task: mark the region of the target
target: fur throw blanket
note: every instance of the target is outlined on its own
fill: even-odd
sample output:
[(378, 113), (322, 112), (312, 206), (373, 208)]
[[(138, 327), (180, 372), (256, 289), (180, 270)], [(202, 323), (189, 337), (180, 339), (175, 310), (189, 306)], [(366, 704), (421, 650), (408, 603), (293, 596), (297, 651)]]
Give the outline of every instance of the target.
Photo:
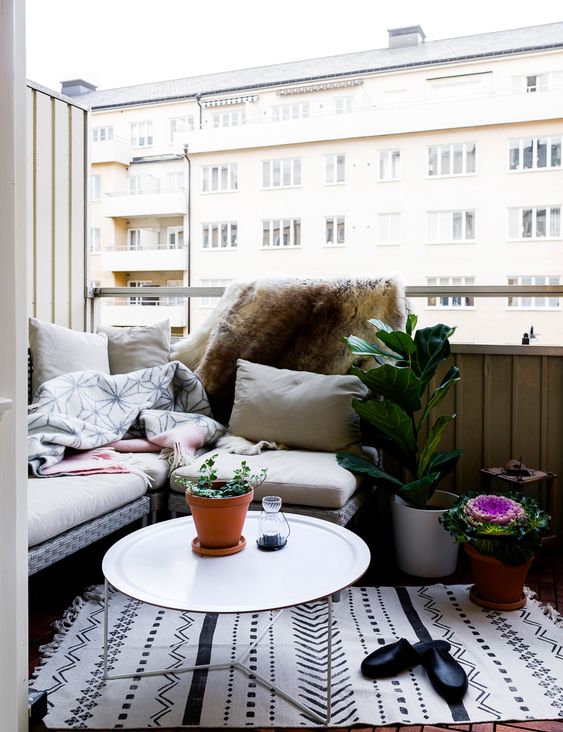
[(341, 337), (353, 334), (373, 342), (373, 327), (366, 322), (371, 318), (380, 319), (394, 327), (402, 327), (406, 317), (407, 305), (403, 287), (395, 279), (386, 277), (363, 277), (359, 278), (314, 279), (289, 278), (236, 281), (230, 284), (216, 307), (202, 326), (177, 345), (172, 357), (196, 371), (206, 390), (215, 417), (226, 425), (232, 409), (238, 358), (274, 367), (328, 374), (346, 374), (353, 363), (353, 357)]

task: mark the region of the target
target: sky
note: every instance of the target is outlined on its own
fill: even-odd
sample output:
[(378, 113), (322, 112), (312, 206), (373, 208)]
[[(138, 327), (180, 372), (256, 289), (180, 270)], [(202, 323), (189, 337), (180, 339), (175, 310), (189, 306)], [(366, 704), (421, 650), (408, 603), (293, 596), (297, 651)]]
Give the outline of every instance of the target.
[(563, 0), (472, 0), (466, 3), (442, 0), (27, 0), (27, 78), (59, 92), (61, 80), (82, 78), (102, 89), (365, 50), (387, 46), (387, 28), (420, 24), (429, 40), (433, 40), (546, 23), (563, 21)]

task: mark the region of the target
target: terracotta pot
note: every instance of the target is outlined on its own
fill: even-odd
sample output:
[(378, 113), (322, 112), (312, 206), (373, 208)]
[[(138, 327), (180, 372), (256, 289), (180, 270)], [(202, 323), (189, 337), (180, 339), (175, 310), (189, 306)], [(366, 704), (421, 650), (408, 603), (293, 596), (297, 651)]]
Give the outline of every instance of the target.
[[(240, 540), (249, 505), (253, 499), (254, 492), (252, 489), (249, 493), (239, 496), (224, 498), (207, 498), (195, 496), (186, 491), (186, 501), (190, 508), (194, 521), (200, 546), (209, 549), (223, 549), (237, 546)], [(215, 481), (212, 486), (217, 487), (227, 481)]]
[(532, 559), (523, 564), (514, 566), (504, 564), (499, 560), (492, 556), (482, 554), (469, 544), (463, 544), (464, 549), (469, 558), (474, 579), (476, 584), (471, 594), (471, 599), (478, 604), (488, 607), (499, 609), (516, 609), (523, 606), (526, 601), (523, 589), (526, 578)]

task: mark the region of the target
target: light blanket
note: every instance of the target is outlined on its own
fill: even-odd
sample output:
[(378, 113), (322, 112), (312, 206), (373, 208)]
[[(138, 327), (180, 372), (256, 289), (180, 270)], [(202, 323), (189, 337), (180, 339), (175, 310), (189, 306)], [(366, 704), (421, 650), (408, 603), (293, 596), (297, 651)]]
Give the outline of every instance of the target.
[(28, 417), (28, 460), (33, 474), (39, 478), (54, 473), (50, 469), (62, 461), (67, 448), (78, 450), (90, 450), (108, 445), (125, 437), (143, 437), (162, 447), (174, 440), (174, 430), (178, 435), (185, 434), (187, 426), (193, 425), (202, 436), (203, 444), (210, 444), (225, 432), (224, 427), (211, 418), (211, 410), (204, 387), (197, 376), (180, 362), (175, 361), (167, 364), (120, 375), (110, 375), (95, 371), (80, 371), (57, 377), (44, 383), (37, 392)]

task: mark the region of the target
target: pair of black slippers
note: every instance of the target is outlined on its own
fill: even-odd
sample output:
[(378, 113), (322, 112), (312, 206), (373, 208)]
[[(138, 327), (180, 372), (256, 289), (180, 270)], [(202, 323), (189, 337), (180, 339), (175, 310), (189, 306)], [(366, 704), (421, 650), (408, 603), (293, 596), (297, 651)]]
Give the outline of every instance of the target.
[(466, 674), (462, 667), (449, 653), (451, 646), (447, 641), (439, 640), (424, 641), (413, 644), (403, 638), (396, 642), (379, 648), (367, 656), (361, 664), (362, 673), (369, 678), (382, 678), (395, 676), (402, 671), (409, 669), (417, 665), (422, 664), (426, 670), (430, 681), (435, 690), (449, 703), (455, 703), (461, 700), (467, 689), (468, 682)]

